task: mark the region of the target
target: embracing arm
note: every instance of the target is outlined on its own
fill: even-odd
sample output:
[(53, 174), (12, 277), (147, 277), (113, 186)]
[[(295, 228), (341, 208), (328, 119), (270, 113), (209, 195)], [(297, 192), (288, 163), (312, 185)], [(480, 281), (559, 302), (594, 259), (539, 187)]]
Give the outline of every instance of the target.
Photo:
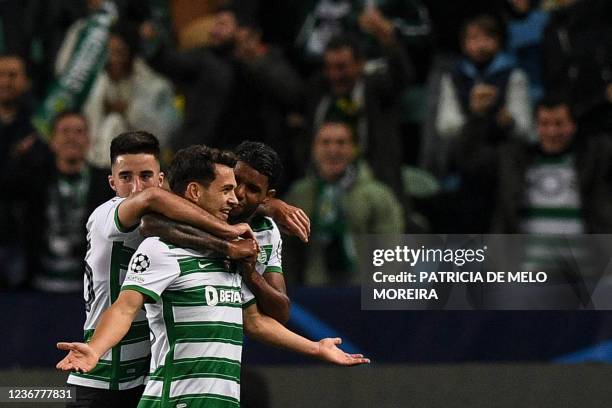
[(256, 242), (251, 239), (247, 239), (236, 241), (229, 241), (221, 239), (211, 234), (189, 225), (177, 222), (156, 213), (150, 213), (143, 216), (140, 223), (140, 234), (145, 237), (159, 237), (165, 241), (180, 247), (185, 247), (201, 251), (206, 251), (211, 250), (215, 252), (220, 253), (232, 259), (239, 259), (251, 256), (256, 256), (258, 252), (258, 248)]
[(257, 210), (258, 214), (270, 217), (278, 224), (285, 233), (296, 236), (303, 242), (308, 242), (308, 238), (310, 234), (310, 220), (304, 211), (297, 207), (288, 204), (282, 200), (275, 198), (269, 198), (266, 202), (260, 205)]
[(264, 313), (282, 324), (286, 324), (289, 319), (290, 300), (286, 293), (286, 288), (284, 278), (281, 273), (265, 273), (262, 277), (255, 269), (254, 264), (243, 263), (242, 266), (244, 280), (257, 299), (258, 305)]
[(234, 239), (244, 234), (254, 237), (250, 228), (246, 223), (230, 225), (215, 217), (195, 204), (159, 187), (152, 187), (144, 190), (127, 198), (119, 205), (117, 213), (118, 220), (125, 229), (137, 225), (144, 214), (151, 212), (155, 212), (177, 221), (187, 223), (225, 239)]
[(247, 335), (256, 340), (278, 347), (320, 359), (335, 364), (347, 366), (369, 363), (369, 359), (363, 358), (362, 354), (349, 354), (344, 352), (336, 346), (342, 342), (340, 338), (329, 338), (323, 339), (318, 342), (314, 342), (303, 337), (287, 329), (278, 322), (270, 317), (259, 313), (256, 303), (243, 310), (244, 329)]
[(74, 370), (87, 372), (93, 369), (97, 364), (99, 360), (107, 351), (120, 342), (122, 338), (126, 335), (134, 319), (144, 303), (144, 295), (136, 291), (130, 290), (126, 290), (121, 292), (116, 302), (103, 314), (92, 338), (89, 343), (73, 343), (61, 342), (57, 344), (58, 349), (69, 351), (69, 354), (57, 364), (57, 368), (65, 371)]

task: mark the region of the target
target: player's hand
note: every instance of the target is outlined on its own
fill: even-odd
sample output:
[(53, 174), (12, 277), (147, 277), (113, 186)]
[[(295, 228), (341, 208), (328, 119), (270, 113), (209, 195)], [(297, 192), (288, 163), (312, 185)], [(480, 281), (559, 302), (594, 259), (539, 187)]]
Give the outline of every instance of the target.
[(367, 7), (361, 14), (358, 19), (360, 28), (365, 32), (375, 36), (384, 43), (388, 43), (394, 41), (394, 26), (393, 22), (384, 16), (377, 7), (373, 6), (374, 7)]
[(318, 341), (319, 349), (317, 355), (322, 360), (335, 364), (345, 366), (350, 366), (370, 363), (370, 360), (366, 358), (361, 354), (352, 354), (346, 353), (336, 346), (342, 343), (340, 338), (326, 338)]
[(229, 246), (228, 253), (229, 258), (233, 260), (237, 260), (250, 257), (254, 257), (256, 258), (259, 252), (259, 247), (257, 243), (254, 239), (245, 239), (241, 240), (229, 242)]
[(68, 355), (57, 364), (55, 368), (65, 371), (72, 371), (72, 370), (84, 372), (88, 372), (95, 368), (99, 360), (99, 355), (93, 350), (89, 344), (76, 342), (72, 343), (65, 342), (57, 343), (57, 349), (69, 351)]
[(233, 225), (228, 225), (228, 230), (226, 234), (221, 238), (232, 240), (241, 237), (245, 239), (250, 239), (255, 240), (255, 236), (251, 228), (248, 224), (244, 223), (240, 223)]
[(281, 200), (275, 199), (269, 200), (269, 204), (268, 204), (272, 211), (272, 217), (274, 220), (285, 233), (296, 236), (303, 242), (307, 243), (310, 235), (310, 220), (304, 211)]

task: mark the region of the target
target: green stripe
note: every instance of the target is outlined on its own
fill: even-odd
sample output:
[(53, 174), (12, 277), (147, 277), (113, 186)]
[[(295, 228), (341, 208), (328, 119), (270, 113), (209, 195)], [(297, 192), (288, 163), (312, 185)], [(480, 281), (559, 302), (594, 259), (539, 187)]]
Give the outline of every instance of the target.
[[(213, 358), (192, 358), (188, 359), (174, 360), (172, 381), (193, 378), (220, 378), (235, 381), (240, 384), (240, 362), (225, 359)], [(149, 376), (150, 380), (163, 381), (165, 377), (165, 373), (162, 367)]]
[(222, 322), (203, 322), (201, 323), (193, 323), (175, 324), (174, 330), (177, 339), (181, 339), (183, 343), (190, 340), (224, 341), (229, 343), (241, 345), (243, 338), (243, 330), (242, 325)]
[(122, 203), (120, 203), (116, 208), (115, 210), (114, 219), (115, 224), (118, 230), (123, 233), (128, 233), (134, 231), (139, 225), (138, 223), (130, 227), (127, 227), (123, 226), (119, 218), (118, 212), (120, 207)]
[[(169, 399), (173, 407), (180, 403), (186, 403), (188, 408), (239, 408), (239, 400), (227, 396), (214, 394), (187, 394), (182, 396)], [(161, 408), (169, 406), (162, 403), (162, 399), (160, 398), (148, 396), (142, 396), (137, 408)]]
[(132, 290), (140, 293), (151, 299), (145, 299), (145, 303), (147, 303), (147, 300), (152, 300), (155, 302), (153, 303), (159, 302), (160, 298), (161, 297), (154, 292), (150, 290), (137, 285), (124, 285), (121, 289), (122, 291), (127, 290)]
[(571, 219), (576, 219), (580, 218), (581, 214), (580, 209), (574, 208), (528, 208), (523, 211), (525, 217), (531, 217), (552, 218)]
[(167, 375), (163, 382), (162, 395), (162, 401), (167, 402), (169, 401), (172, 374), (174, 350), (176, 342), (178, 336), (174, 327), (174, 321), (172, 308), (171, 304), (162, 301), (164, 325), (166, 330), (166, 334), (168, 339), (169, 349), (165, 357), (164, 364)]
[(283, 274), (283, 271), (281, 267), (277, 266), (269, 266), (265, 269), (264, 273), (278, 273)]
[(256, 298), (254, 298), (249, 301), (243, 304), (242, 307), (243, 309), (247, 309), (250, 306), (256, 303)]
[(95, 368), (87, 373), (71, 373), (73, 374), (92, 379), (101, 380), (112, 383), (115, 382), (124, 382), (134, 380), (147, 374), (150, 366), (150, 357), (146, 357), (127, 361), (120, 362), (119, 366), (117, 370), (114, 369), (112, 361), (99, 361)]
[(184, 258), (179, 260), (180, 276), (183, 276), (191, 273), (202, 272), (233, 272), (229, 269), (230, 265), (225, 259), (217, 258), (204, 258), (206, 257), (196, 258), (191, 257), (189, 258)]
[(253, 218), (249, 224), (250, 225), (253, 232), (260, 232), (273, 229), (274, 228), (272, 222), (267, 218), (262, 216), (258, 216)]
[[(180, 305), (185, 306), (202, 306), (207, 305), (206, 301), (205, 292), (207, 286), (211, 286), (218, 290), (230, 290), (240, 292), (241, 288), (238, 286), (210, 285), (200, 286), (182, 290), (170, 291), (166, 290), (163, 294), (164, 302), (170, 302), (174, 306)], [(240, 307), (240, 304), (225, 302), (221, 302), (216, 305), (219, 306)]]

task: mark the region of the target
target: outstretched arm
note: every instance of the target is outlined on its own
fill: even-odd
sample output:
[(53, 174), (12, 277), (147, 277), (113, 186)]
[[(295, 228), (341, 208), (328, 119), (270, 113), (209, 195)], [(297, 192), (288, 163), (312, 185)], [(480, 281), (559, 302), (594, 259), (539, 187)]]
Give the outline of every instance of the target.
[(158, 187), (152, 187), (130, 196), (120, 203), (117, 212), (118, 219), (122, 227), (128, 229), (137, 225), (145, 214), (151, 212), (159, 213), (171, 219), (188, 224), (209, 232), (224, 239), (234, 239), (244, 234), (247, 238), (254, 238), (252, 231), (248, 225), (244, 223), (234, 225), (230, 225), (212, 215), (195, 204), (175, 194)]
[(346, 353), (336, 346), (342, 343), (340, 338), (328, 338), (315, 342), (307, 339), (287, 329), (275, 320), (268, 316), (260, 314), (257, 308), (257, 304), (253, 304), (243, 311), (244, 328), (248, 336), (256, 340), (264, 342), (268, 344), (313, 357), (338, 365), (349, 366), (370, 363), (369, 359), (365, 358), (360, 354), (350, 354)]
[(296, 236), (302, 241), (307, 243), (310, 233), (310, 220), (304, 211), (297, 207), (288, 204), (282, 200), (275, 198), (269, 198), (265, 203), (260, 205), (257, 210), (257, 213), (262, 215), (271, 217), (285, 233)]
[(240, 259), (257, 255), (259, 249), (255, 240), (251, 239), (232, 241), (223, 240), (211, 234), (189, 225), (174, 221), (162, 215), (154, 213), (150, 213), (143, 216), (141, 220), (139, 230), (141, 235), (145, 237), (159, 237), (163, 240), (179, 247), (185, 247), (201, 251), (206, 251), (211, 250), (227, 256), (231, 259)]
[(56, 367), (61, 370), (67, 371), (74, 370), (87, 372), (95, 368), (101, 356), (118, 343), (128, 332), (132, 322), (144, 303), (144, 295), (138, 292), (131, 290), (126, 290), (121, 292), (116, 302), (103, 314), (92, 338), (89, 343), (75, 343), (61, 342), (57, 344), (58, 349), (69, 351), (68, 355), (58, 363)]

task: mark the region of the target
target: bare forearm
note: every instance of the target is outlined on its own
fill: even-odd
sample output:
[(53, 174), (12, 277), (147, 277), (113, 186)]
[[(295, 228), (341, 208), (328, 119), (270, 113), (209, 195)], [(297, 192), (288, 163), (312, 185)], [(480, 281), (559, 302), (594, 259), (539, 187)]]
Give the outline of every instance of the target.
[(289, 319), (290, 301), (287, 295), (278, 290), (269, 284), (262, 276), (255, 272), (249, 274), (245, 274), (245, 281), (257, 299), (259, 309), (264, 313), (285, 325)]
[(89, 344), (99, 357), (106, 353), (109, 349), (118, 344), (127, 333), (135, 316), (135, 313), (122, 310), (114, 304), (102, 315), (101, 319)]
[(229, 256), (230, 243), (204, 231), (185, 224), (178, 223), (158, 214), (147, 214), (141, 219), (140, 232), (142, 236), (149, 237), (155, 236), (180, 247), (185, 247), (201, 251), (206, 251), (211, 250)]
[(319, 348), (319, 344), (303, 337), (289, 330), (271, 317), (260, 314), (256, 317), (245, 319), (245, 330), (247, 335), (251, 338), (258, 341), (277, 347), (313, 357), (318, 357)]

